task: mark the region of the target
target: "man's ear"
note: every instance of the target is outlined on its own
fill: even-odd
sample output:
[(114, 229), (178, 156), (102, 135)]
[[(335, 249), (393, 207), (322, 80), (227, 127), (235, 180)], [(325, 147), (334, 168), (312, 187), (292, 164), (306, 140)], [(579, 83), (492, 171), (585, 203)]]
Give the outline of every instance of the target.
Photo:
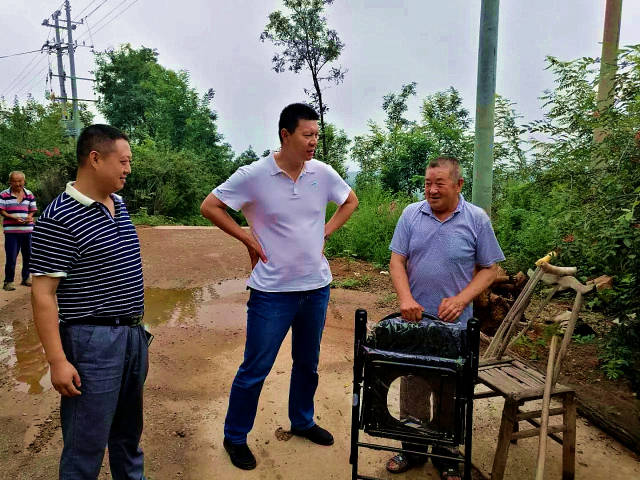
[(458, 183), (458, 187), (461, 191), (464, 183), (464, 180), (461, 176), (461, 178), (459, 178)]
[(289, 131), (285, 128), (282, 128), (280, 132), (281, 137), (282, 139), (283, 144), (286, 138), (287, 139), (290, 135)]
[(89, 154), (87, 158), (87, 165), (95, 168), (100, 157), (100, 153), (98, 151), (92, 150)]

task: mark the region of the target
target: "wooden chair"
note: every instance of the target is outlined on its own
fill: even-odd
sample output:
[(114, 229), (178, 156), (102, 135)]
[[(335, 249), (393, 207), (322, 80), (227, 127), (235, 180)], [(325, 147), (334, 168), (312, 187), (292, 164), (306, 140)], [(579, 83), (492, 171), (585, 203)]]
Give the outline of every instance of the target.
[[(549, 264), (548, 259), (537, 263), (537, 267), (502, 323), (479, 362), (478, 381), (491, 390), (477, 393), (475, 399), (501, 396), (505, 399), (498, 439), (491, 475), (493, 480), (501, 480), (504, 475), (510, 442), (515, 444), (518, 439), (540, 435), (543, 430), (550, 438), (563, 445), (563, 479), (573, 479), (575, 475), (576, 407), (575, 392), (572, 388), (556, 383), (583, 301), (583, 295), (593, 289), (594, 285), (583, 285), (573, 277), (577, 270), (573, 267), (557, 267)], [(533, 369), (516, 360), (503, 356), (514, 335), (521, 317), (529, 302), (536, 285), (541, 280), (553, 285), (552, 294), (548, 295), (545, 304), (555, 292), (569, 288), (575, 290), (576, 294), (570, 318), (557, 356), (551, 358), (549, 370), (552, 374), (550, 379)], [(545, 394), (545, 381), (547, 386), (546, 408), (530, 410), (522, 409), (529, 402), (542, 399)], [(548, 416), (562, 415), (562, 424), (547, 427)], [(561, 402), (562, 407), (548, 408), (549, 396)], [(521, 431), (520, 424), (524, 420), (535, 427)]]

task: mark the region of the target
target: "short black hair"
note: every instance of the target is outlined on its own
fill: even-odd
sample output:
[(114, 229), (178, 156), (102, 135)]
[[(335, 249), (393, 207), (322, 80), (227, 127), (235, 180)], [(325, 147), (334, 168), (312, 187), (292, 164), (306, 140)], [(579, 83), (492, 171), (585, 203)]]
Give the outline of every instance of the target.
[(284, 127), (290, 134), (294, 132), (298, 125), (299, 120), (319, 120), (319, 115), (310, 105), (302, 103), (294, 103), (285, 107), (280, 114), (278, 129), (278, 135), (282, 143), (282, 138), (281, 132)]
[(82, 165), (88, 157), (91, 151), (99, 151), (102, 153), (106, 152), (116, 140), (123, 139), (129, 142), (128, 136), (117, 128), (104, 124), (94, 124), (83, 129), (78, 139), (77, 143), (76, 152), (78, 164)]

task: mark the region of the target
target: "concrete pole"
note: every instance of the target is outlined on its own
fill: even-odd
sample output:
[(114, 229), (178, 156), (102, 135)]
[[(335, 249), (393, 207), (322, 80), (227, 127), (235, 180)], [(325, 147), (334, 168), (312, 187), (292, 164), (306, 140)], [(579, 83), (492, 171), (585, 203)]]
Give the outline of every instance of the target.
[(59, 30), (59, 17), (61, 12), (58, 9), (54, 14), (56, 45), (57, 64), (59, 80), (60, 90), (60, 95), (62, 99), (63, 107), (63, 116), (67, 115), (66, 101), (67, 95), (65, 85), (66, 73), (65, 75), (62, 54), (62, 48)]
[(472, 203), (483, 208), (489, 215), (491, 212), (493, 169), (494, 121), (498, 29), (499, 17), (499, 0), (482, 0), (479, 42), (475, 128), (474, 165), (473, 172)]
[[(600, 73), (597, 100), (597, 104), (598, 112), (603, 113), (613, 104), (613, 99), (614, 79), (617, 72), (617, 61), (621, 20), (622, 0), (606, 0), (604, 28), (602, 47)], [(606, 136), (605, 130), (597, 127), (594, 131), (594, 143), (600, 143)]]
[(67, 22), (68, 42), (68, 51), (70, 68), (71, 80), (73, 113), (72, 122), (75, 138), (79, 137), (80, 125), (80, 121), (78, 111), (78, 100), (76, 80), (75, 63), (74, 52), (75, 52), (72, 35), (73, 28), (71, 17), (71, 9), (69, 0), (65, 0), (65, 5)]

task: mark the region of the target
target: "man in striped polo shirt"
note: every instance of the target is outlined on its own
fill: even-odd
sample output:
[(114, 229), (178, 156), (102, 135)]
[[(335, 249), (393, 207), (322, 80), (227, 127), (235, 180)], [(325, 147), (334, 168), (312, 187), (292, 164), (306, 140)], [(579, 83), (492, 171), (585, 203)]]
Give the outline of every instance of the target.
[(34, 195), (24, 187), (25, 183), (25, 176), (23, 172), (14, 171), (9, 174), (9, 188), (0, 192), (0, 214), (3, 218), (3, 229), (5, 237), (5, 250), (6, 254), (5, 275), (3, 289), (9, 291), (15, 290), (14, 282), (15, 270), (18, 253), (22, 252), (22, 285), (31, 286), (29, 266), (31, 253), (31, 235), (33, 228), (33, 216), (37, 209)]
[(143, 387), (148, 367), (147, 335), (141, 323), (144, 297), (139, 240), (122, 198), (114, 193), (122, 188), (130, 171), (131, 153), (127, 136), (109, 125), (94, 125), (84, 129), (77, 142), (78, 173), (76, 181), (68, 184), (64, 193), (55, 198), (38, 219), (33, 236), (32, 272), (33, 276), (32, 300), (35, 323), (51, 369), (51, 380), (54, 387), (62, 396), (60, 412), (64, 444), (60, 464), (60, 480), (97, 480), (107, 443), (112, 477), (116, 480), (144, 480), (143, 454), (139, 444), (143, 424), (142, 409)]

